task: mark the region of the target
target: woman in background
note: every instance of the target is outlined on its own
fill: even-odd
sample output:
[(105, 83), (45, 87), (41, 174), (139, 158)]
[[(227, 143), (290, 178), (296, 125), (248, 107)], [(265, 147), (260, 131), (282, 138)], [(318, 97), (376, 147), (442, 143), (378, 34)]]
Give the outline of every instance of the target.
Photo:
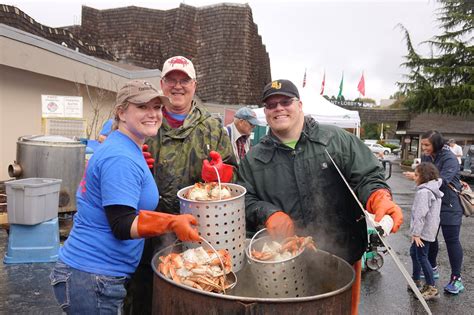
[[(440, 225), (446, 245), (451, 269), (450, 281), (444, 287), (445, 291), (452, 294), (457, 294), (465, 290), (461, 277), (461, 268), (463, 260), (463, 250), (459, 239), (463, 213), (457, 193), (448, 186), (450, 185), (460, 191), (461, 185), (458, 173), (459, 165), (456, 157), (452, 152), (439, 132), (432, 130), (422, 135), (421, 140), (421, 146), (423, 153), (420, 161), (433, 163), (437, 168), (443, 181), (440, 189), (443, 193), (440, 215)], [(439, 274), (437, 262), (437, 258), (439, 246), (437, 238), (430, 248), (428, 256), (431, 265), (433, 269), (435, 279), (439, 278)], [(407, 178), (414, 180), (414, 172), (403, 172)]]

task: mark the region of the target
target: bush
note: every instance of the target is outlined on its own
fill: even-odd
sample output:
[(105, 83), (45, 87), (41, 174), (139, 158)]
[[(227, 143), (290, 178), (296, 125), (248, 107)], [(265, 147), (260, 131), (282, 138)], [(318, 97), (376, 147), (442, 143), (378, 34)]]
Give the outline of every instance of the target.
[(385, 147), (389, 148), (393, 151), (394, 149), (398, 149), (399, 147), (398, 145), (390, 144), (391, 143), (386, 143), (382, 141), (378, 140), (380, 141), (377, 141), (377, 143)]
[(412, 159), (406, 159), (408, 160), (403, 160), (401, 161), (401, 165), (408, 166), (410, 166), (411, 168), (411, 166), (414, 162), (414, 160)]
[(394, 149), (398, 149), (399, 147), (399, 146), (392, 144), (387, 144), (389, 143), (385, 144), (382, 146), (390, 148), (393, 152)]

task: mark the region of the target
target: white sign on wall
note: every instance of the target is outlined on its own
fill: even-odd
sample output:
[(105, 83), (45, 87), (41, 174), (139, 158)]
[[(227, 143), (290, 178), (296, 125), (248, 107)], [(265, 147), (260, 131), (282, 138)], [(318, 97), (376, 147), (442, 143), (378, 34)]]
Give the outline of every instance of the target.
[(56, 117), (67, 118), (83, 118), (83, 97), (68, 96), (46, 95), (42, 95), (42, 118), (52, 118)]

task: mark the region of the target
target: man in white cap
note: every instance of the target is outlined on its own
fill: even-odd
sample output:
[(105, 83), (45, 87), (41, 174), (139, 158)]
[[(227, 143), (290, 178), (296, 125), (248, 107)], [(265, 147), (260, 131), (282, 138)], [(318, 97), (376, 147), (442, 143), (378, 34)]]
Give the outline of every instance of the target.
[(462, 170), (462, 164), (461, 166), (462, 160), (463, 150), (461, 146), (457, 145), (455, 140), (453, 139), (449, 139), (448, 144), (450, 148), (450, 149), (456, 157), (460, 166), (460, 170)]
[[(221, 181), (228, 182), (232, 180), (233, 174), (233, 167), (227, 163), (237, 165), (232, 150), (230, 140), (220, 122), (212, 117), (210, 113), (193, 99), (196, 91), (196, 74), (192, 61), (182, 56), (174, 56), (164, 62), (162, 72), (161, 87), (164, 95), (170, 99), (171, 103), (162, 107), (163, 123), (156, 136), (148, 140), (149, 152), (144, 153), (157, 185), (160, 193), (160, 198), (157, 210), (163, 212), (174, 214), (179, 214), (180, 208), (177, 193), (179, 189), (204, 181), (217, 181), (216, 171), (213, 166), (217, 167)], [(153, 272), (151, 268), (152, 254), (164, 246), (163, 239), (156, 238), (146, 242), (141, 262), (130, 284), (129, 291), (133, 306), (125, 305), (125, 313), (130, 312), (129, 307), (134, 314), (147, 314), (151, 313), (153, 286)], [(212, 156), (212, 162), (207, 160), (208, 156)]]
[(245, 155), (249, 151), (251, 142), (250, 136), (255, 126), (259, 124), (255, 112), (251, 109), (246, 107), (242, 107), (235, 113), (234, 117), (234, 121), (230, 124), (225, 127), (230, 137), (234, 154), (238, 163)]

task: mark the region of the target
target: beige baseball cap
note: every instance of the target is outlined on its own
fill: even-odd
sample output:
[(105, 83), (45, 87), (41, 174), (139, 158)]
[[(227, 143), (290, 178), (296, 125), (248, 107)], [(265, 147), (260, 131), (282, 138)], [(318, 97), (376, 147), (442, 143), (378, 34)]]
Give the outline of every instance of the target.
[(163, 66), (162, 73), (162, 78), (166, 76), (169, 72), (174, 71), (180, 71), (186, 74), (190, 78), (194, 80), (196, 79), (196, 75), (194, 67), (192, 62), (188, 59), (182, 56), (177, 56), (169, 58), (165, 61)]
[(150, 82), (143, 80), (133, 80), (128, 82), (118, 91), (116, 99), (116, 104), (122, 104), (126, 102), (130, 102), (136, 104), (144, 104), (150, 101), (155, 98), (160, 98), (162, 104), (166, 106), (166, 105), (170, 105), (170, 100), (155, 88)]

